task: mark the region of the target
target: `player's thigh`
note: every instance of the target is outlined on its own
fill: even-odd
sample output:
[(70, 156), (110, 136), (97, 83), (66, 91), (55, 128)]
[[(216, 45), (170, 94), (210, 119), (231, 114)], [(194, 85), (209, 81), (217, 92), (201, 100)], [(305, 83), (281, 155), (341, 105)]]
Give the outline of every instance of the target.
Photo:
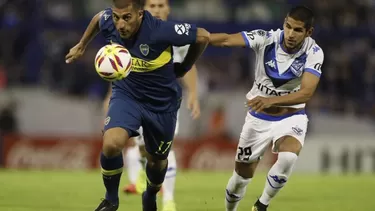
[(130, 137), (138, 136), (139, 135), (137, 131), (141, 124), (141, 111), (137, 107), (135, 103), (129, 100), (118, 98), (112, 98), (110, 102), (107, 116), (105, 120), (104, 130), (104, 134), (103, 147), (110, 147), (123, 148)]
[(268, 121), (257, 118), (248, 113), (245, 120), (240, 136), (235, 159), (237, 162), (246, 163), (250, 163), (258, 161), (263, 154), (267, 147), (271, 141), (270, 133), (272, 124), (273, 123)]
[(277, 122), (272, 130), (273, 140), (273, 144), (272, 151), (276, 153), (280, 151), (287, 152), (292, 152), (298, 154), (301, 150), (304, 144), (308, 123), (308, 119), (306, 115), (299, 114), (301, 115), (296, 115), (289, 117)]
[(148, 153), (153, 159), (160, 160), (166, 160), (167, 158), (173, 142), (175, 131), (177, 116), (177, 112), (157, 113), (148, 112), (144, 117), (142, 123), (144, 140), (145, 142), (145, 148)]

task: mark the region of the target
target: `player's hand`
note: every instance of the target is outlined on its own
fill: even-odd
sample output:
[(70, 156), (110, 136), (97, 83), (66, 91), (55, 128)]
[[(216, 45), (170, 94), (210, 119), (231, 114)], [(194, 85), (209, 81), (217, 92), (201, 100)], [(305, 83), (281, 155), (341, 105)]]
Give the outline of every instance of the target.
[(191, 68), (192, 67), (187, 67), (185, 66), (181, 63), (174, 63), (174, 71), (177, 78), (180, 78), (184, 76)]
[(66, 55), (65, 60), (67, 64), (71, 63), (80, 57), (84, 54), (85, 50), (84, 46), (80, 45), (82, 44), (78, 44), (76, 45), (72, 48), (70, 50), (68, 54)]
[(189, 93), (188, 96), (187, 103), (187, 107), (191, 112), (191, 116), (194, 120), (200, 117), (200, 107), (199, 100), (196, 95), (197, 94)]
[(257, 113), (261, 111), (266, 108), (268, 108), (272, 106), (272, 103), (270, 98), (267, 98), (258, 96), (252, 99), (247, 101), (246, 103), (247, 107), (249, 107), (251, 111), (255, 111)]

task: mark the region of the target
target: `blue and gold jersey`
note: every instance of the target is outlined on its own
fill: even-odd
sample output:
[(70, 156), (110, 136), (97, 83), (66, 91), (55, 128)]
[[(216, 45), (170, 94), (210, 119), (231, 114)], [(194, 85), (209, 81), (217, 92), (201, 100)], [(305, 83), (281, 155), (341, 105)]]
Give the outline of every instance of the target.
[(172, 46), (180, 46), (196, 43), (196, 26), (191, 24), (168, 21), (163, 21), (152, 16), (148, 11), (144, 11), (142, 23), (135, 37), (131, 39), (122, 39), (116, 29), (112, 16), (112, 9), (109, 8), (104, 11), (99, 23), (101, 32), (108, 43), (115, 43), (120, 44), (127, 48), (132, 56), (132, 71), (124, 80), (113, 82), (112, 90), (113, 96), (117, 96), (126, 95), (137, 101), (147, 108), (155, 112), (169, 112), (178, 110), (180, 105), (182, 94), (181, 88), (174, 73), (173, 58), (173, 50)]

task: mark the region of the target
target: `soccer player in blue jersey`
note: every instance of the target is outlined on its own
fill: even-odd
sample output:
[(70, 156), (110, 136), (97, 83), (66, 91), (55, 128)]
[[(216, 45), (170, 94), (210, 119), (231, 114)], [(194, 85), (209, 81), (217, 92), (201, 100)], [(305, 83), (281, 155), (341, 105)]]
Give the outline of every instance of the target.
[[(113, 0), (113, 6), (95, 15), (86, 30), (80, 42), (72, 48), (66, 58), (67, 63), (72, 62), (84, 53), (85, 48), (91, 39), (100, 32), (106, 39), (108, 43), (116, 43), (125, 46), (131, 53), (133, 62), (132, 71), (127, 78), (112, 83), (112, 93), (103, 138), (103, 149), (100, 160), (102, 168), (103, 179), (106, 190), (105, 198), (97, 207), (96, 211), (113, 211), (118, 209), (119, 205), (118, 192), (123, 163), (122, 150), (129, 138), (139, 135), (137, 131), (142, 125), (147, 155), (146, 173), (147, 177), (147, 187), (142, 196), (143, 211), (152, 211), (157, 210), (156, 203), (156, 196), (164, 180), (168, 164), (167, 159), (174, 135), (177, 114), (181, 101), (181, 88), (176, 78), (182, 77), (191, 68), (207, 46), (210, 34), (204, 29), (198, 28), (193, 24), (165, 21), (155, 18), (148, 12), (143, 10), (143, 6), (140, 0)], [(172, 63), (172, 46), (183, 46), (190, 43), (190, 47), (184, 60), (180, 63)]]

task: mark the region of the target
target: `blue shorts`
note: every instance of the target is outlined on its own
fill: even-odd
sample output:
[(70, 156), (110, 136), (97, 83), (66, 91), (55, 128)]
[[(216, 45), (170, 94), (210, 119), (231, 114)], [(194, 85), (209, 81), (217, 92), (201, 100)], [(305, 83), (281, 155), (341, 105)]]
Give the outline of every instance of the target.
[(138, 130), (142, 125), (143, 129), (143, 133), (146, 151), (153, 156), (163, 160), (167, 158), (173, 142), (177, 118), (177, 111), (172, 112), (158, 113), (148, 110), (143, 107), (137, 102), (129, 97), (123, 96), (119, 97), (117, 96), (111, 98), (107, 116), (105, 123), (104, 130), (105, 131), (111, 128), (119, 127), (125, 129), (131, 138), (139, 135)]

